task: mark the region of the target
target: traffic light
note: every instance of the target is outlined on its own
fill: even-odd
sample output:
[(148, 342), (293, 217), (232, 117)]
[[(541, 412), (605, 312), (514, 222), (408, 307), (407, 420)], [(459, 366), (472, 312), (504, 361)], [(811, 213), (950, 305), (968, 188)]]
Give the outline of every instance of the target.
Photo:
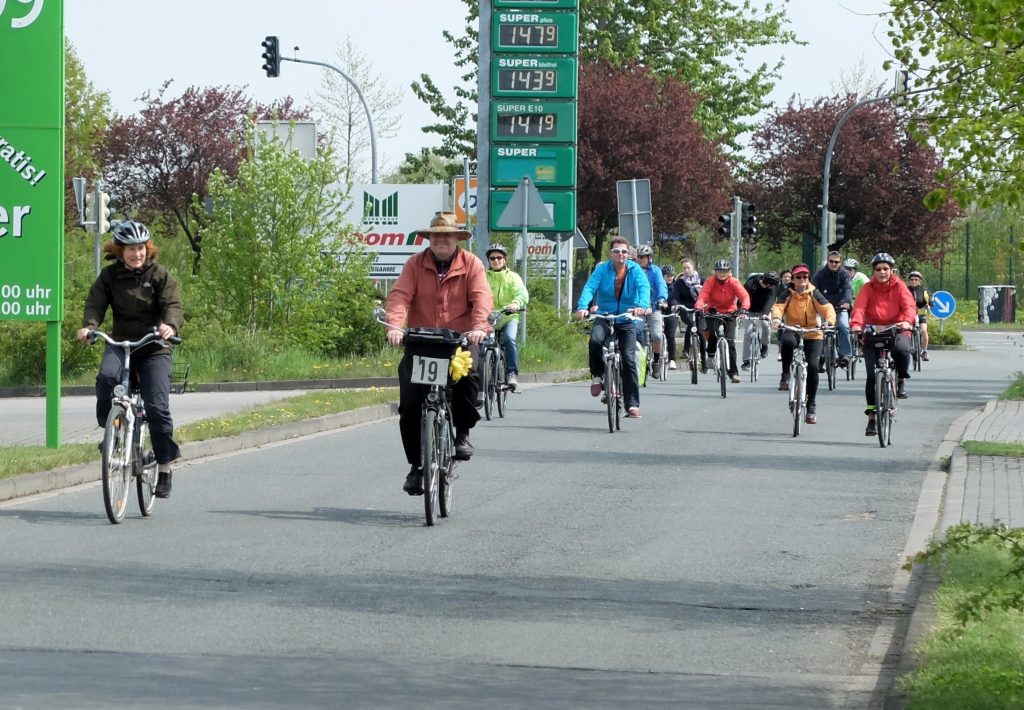
[(842, 244), (846, 241), (845, 232), (845, 223), (844, 225), (845, 215), (842, 213), (835, 213), (834, 219), (835, 225), (835, 240), (838, 244)]
[(110, 223), (109, 219), (111, 212), (109, 205), (110, 201), (110, 197), (108, 193), (104, 192), (99, 192), (99, 209), (97, 217), (97, 223), (96, 228), (97, 234), (103, 234), (110, 230)]
[(280, 66), (279, 44), (278, 37), (274, 36), (267, 36), (262, 43), (264, 50), (262, 56), (265, 61), (262, 66), (268, 78), (278, 77)]
[(752, 203), (742, 202), (741, 221), (741, 232), (742, 236), (748, 239), (752, 238), (757, 235), (757, 229), (756, 227), (757, 219), (754, 213), (756, 208)]
[(727, 238), (731, 238), (731, 229), (732, 215), (725, 213), (727, 214), (720, 214), (718, 220), (720, 225), (717, 231), (720, 236)]

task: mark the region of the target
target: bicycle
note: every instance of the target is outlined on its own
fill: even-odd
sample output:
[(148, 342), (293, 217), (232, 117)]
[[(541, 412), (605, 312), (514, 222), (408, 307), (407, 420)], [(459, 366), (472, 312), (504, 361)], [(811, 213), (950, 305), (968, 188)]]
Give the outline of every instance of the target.
[(920, 323), (915, 321), (911, 334), (911, 345), (912, 365), (914, 371), (920, 371), (922, 367), (922, 341)]
[[(495, 405), (499, 418), (504, 418), (507, 407), (507, 395), (510, 390), (507, 379), (507, 366), (504, 347), (505, 334), (499, 330), (487, 336), (480, 348), (480, 357), (483, 365), (482, 370), (481, 389), (484, 399), (484, 412), (486, 420), (490, 421)], [(487, 318), (492, 327), (505, 315), (525, 312), (526, 308), (520, 308), (517, 312), (504, 309), (492, 311)]]
[[(609, 434), (621, 429), (621, 420), (624, 408), (624, 404), (622, 380), (622, 356), (619, 351), (618, 340), (613, 327), (610, 326), (606, 340), (602, 345), (602, 356), (604, 363), (604, 380), (602, 385), (604, 390), (604, 401), (607, 411)], [(605, 320), (612, 324), (619, 318), (628, 318), (636, 321), (643, 320), (628, 313), (616, 314), (602, 314), (592, 313), (587, 317), (593, 320), (598, 319)]]
[[(659, 361), (658, 378), (663, 382), (667, 382), (667, 377), (670, 370), (669, 363), (674, 360), (676, 353), (669, 351), (667, 335), (663, 329), (662, 338), (662, 354)], [(669, 319), (678, 319), (678, 313), (671, 312), (663, 316), (666, 323), (666, 330)]]
[(638, 333), (638, 340), (641, 344), (643, 362), (641, 367), (639, 367), (639, 385), (646, 388), (648, 378), (654, 374), (653, 363), (653, 349), (650, 336), (650, 332), (645, 318), (640, 318), (637, 322), (641, 324)]
[(809, 328), (789, 325), (782, 323), (780, 329), (794, 333), (797, 340), (789, 370), (789, 407), (793, 420), (793, 438), (798, 437), (807, 414), (807, 366), (804, 348), (804, 337), (807, 333), (816, 332), (824, 332), (826, 336), (835, 330), (828, 328), (819, 327)]
[(757, 381), (759, 372), (759, 362), (761, 358), (761, 351), (762, 347), (761, 340), (761, 321), (767, 321), (769, 316), (762, 316), (756, 319), (751, 319), (748, 325), (749, 333), (749, 352), (750, 356), (749, 365), (749, 376), (752, 383)]
[(420, 327), (401, 329), (384, 321), (384, 310), (378, 309), (375, 313), (375, 319), (387, 327), (402, 331), (406, 355), (411, 357), (411, 383), (429, 388), (423, 401), (421, 412), (420, 460), (423, 479), (425, 517), (427, 526), (433, 526), (438, 517), (449, 517), (453, 508), (453, 482), (455, 478), (455, 427), (451, 407), (451, 387), (449, 366), (456, 349), (467, 345), (466, 335), (450, 329)]
[(898, 400), (897, 394), (898, 380), (895, 361), (891, 354), (897, 327), (895, 324), (887, 326), (867, 326), (864, 330), (865, 338), (871, 338), (870, 346), (876, 348), (877, 354), (874, 382), (874, 387), (876, 407), (875, 412), (876, 428), (880, 447), (884, 448), (891, 443), (891, 434), (895, 415), (898, 410), (897, 404)]
[(825, 372), (829, 391), (835, 390), (838, 364), (838, 347), (836, 330), (830, 330), (825, 331), (821, 362), (822, 366), (819, 369)]
[(121, 382), (114, 387), (111, 408), (106, 421), (101, 449), (102, 454), (101, 475), (104, 505), (108, 520), (113, 524), (118, 524), (124, 519), (132, 479), (135, 479), (139, 508), (143, 517), (152, 515), (155, 504), (155, 489), (158, 475), (156, 458), (154, 454), (139, 382), (130, 369), (131, 355), (134, 350), (152, 342), (178, 344), (182, 342), (177, 335), (165, 340), (155, 331), (135, 341), (118, 341), (102, 331), (94, 330), (89, 333), (88, 343), (92, 345), (98, 337), (111, 346), (123, 348), (124, 354)]
[(862, 364), (864, 359), (861, 339), (854, 334), (851, 333), (850, 337), (851, 353), (846, 371), (846, 377), (849, 382), (855, 380), (855, 373), (858, 362)]
[(699, 311), (680, 304), (673, 307), (673, 311), (677, 315), (683, 312), (690, 313), (690, 323), (684, 336), (685, 343), (684, 348), (687, 357), (691, 378), (691, 384), (697, 385), (698, 381), (698, 370), (706, 373), (706, 358), (702, 335), (698, 326), (698, 319)]
[(744, 315), (737, 311), (732, 313), (705, 313), (704, 316), (707, 321), (714, 321), (715, 325), (717, 341), (717, 355), (715, 363), (716, 376), (720, 384), (721, 398), (727, 398), (727, 382), (729, 378), (730, 363), (728, 342), (725, 336), (725, 321), (739, 319)]

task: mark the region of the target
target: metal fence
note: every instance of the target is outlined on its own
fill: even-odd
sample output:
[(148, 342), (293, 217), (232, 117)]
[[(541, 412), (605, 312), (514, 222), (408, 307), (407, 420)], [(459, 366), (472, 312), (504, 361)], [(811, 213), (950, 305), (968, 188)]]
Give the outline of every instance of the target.
[(1021, 286), (1021, 272), (1022, 259), (1018, 237), (1021, 231), (1016, 225), (988, 220), (968, 220), (953, 234), (947, 252), (937, 264), (914, 265), (922, 274), (929, 291), (946, 290), (959, 299), (977, 300), (979, 286), (996, 285)]

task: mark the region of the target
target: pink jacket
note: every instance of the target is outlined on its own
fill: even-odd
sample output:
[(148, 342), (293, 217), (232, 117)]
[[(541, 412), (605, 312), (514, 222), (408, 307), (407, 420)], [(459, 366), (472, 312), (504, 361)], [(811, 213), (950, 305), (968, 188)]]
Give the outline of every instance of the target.
[(474, 255), (460, 248), (456, 253), (447, 275), (439, 281), (432, 253), (429, 248), (408, 260), (388, 297), (386, 308), (388, 324), (400, 327), (424, 327), (449, 328), (463, 332), (474, 330), (490, 331), (486, 318), (493, 308), (492, 294), (481, 261)]
[(732, 276), (728, 277), (724, 282), (713, 276), (706, 280), (694, 306), (698, 309), (709, 307), (715, 308), (719, 313), (730, 313), (737, 310), (737, 302), (739, 309), (748, 310), (750, 306), (749, 295), (739, 280)]
[(872, 278), (862, 286), (856, 298), (850, 320), (851, 329), (861, 329), (866, 325), (886, 326), (903, 321), (913, 324), (916, 318), (916, 302), (908, 287), (894, 274), (887, 283), (883, 284)]

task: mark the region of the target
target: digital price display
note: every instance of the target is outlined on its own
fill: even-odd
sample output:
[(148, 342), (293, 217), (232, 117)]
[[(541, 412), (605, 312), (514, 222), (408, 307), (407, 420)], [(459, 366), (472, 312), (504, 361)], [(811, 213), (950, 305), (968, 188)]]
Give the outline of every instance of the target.
[(497, 124), (496, 137), (515, 139), (542, 139), (557, 135), (558, 130), (557, 123), (557, 115), (552, 113), (545, 114), (507, 114), (498, 117)]
[(492, 63), (492, 94), (496, 97), (508, 96), (541, 98), (545, 97), (560, 98), (574, 98), (576, 94), (576, 58), (501, 57)]
[(527, 142), (538, 143), (551, 142), (572, 143), (576, 142), (577, 128), (575, 103), (562, 101), (527, 101), (505, 102), (492, 102), (491, 135), (494, 140), (502, 142)]
[(577, 15), (570, 13), (516, 12), (497, 12), (492, 17), (492, 42), (495, 52), (515, 53), (520, 52), (570, 54), (576, 53), (578, 46)]

